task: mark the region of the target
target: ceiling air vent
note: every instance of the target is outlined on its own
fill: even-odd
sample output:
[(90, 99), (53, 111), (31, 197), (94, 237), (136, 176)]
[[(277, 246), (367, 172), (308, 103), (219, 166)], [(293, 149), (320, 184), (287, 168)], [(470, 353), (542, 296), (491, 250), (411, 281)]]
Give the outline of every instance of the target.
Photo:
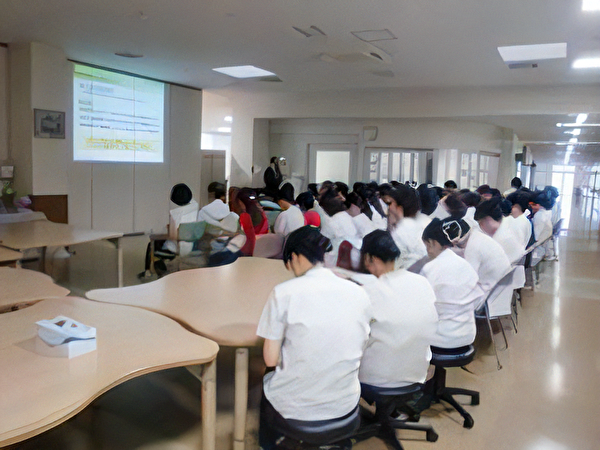
[(509, 69), (530, 69), (539, 67), (537, 63), (509, 63), (508, 65)]
[(322, 30), (317, 27), (313, 25), (308, 28), (304, 29), (295, 26), (291, 27), (298, 32), (306, 37), (321, 36), (326, 36), (326, 35)]

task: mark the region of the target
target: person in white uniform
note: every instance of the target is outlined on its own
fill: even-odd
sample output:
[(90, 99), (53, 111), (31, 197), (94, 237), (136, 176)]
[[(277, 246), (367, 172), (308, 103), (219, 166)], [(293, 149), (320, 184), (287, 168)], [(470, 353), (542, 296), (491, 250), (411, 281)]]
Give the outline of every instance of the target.
[(523, 240), (518, 238), (513, 226), (515, 220), (512, 216), (504, 217), (500, 207), (501, 197), (493, 197), (492, 199), (482, 202), (476, 209), (474, 217), (477, 221), (482, 232), (493, 238), (501, 246), (508, 258), (511, 265), (514, 265), (522, 259), (525, 253), (526, 244)]
[(454, 245), (453, 249), (458, 255), (463, 257), (475, 270), (478, 276), (478, 283), (481, 289), (482, 295), (478, 304), (477, 308), (482, 307), (487, 295), (493, 288), (511, 269), (511, 265), (508, 257), (499, 243), (489, 236), (485, 234), (479, 229), (463, 229), (463, 233)]
[(377, 391), (381, 388), (404, 387), (425, 382), (431, 356), (430, 347), (437, 332), (438, 316), (435, 304), (436, 297), (431, 285), (423, 276), (409, 272), (404, 269), (395, 270), (394, 263), (401, 253), (388, 231), (376, 230), (364, 237), (361, 251), (364, 267), (377, 278), (364, 285), (372, 304), (374, 320), (371, 324), (371, 334), (361, 362), (359, 373), (363, 398), (369, 402), (373, 399), (373, 391)]
[(435, 304), (439, 318), (436, 335), (431, 346), (447, 349), (462, 347), (473, 343), (476, 335), (475, 310), (478, 303), (483, 294), (478, 284), (478, 278), (477, 274), (470, 264), (451, 250), (454, 241), (459, 238), (469, 226), (463, 220), (447, 219), (443, 221), (438, 219), (433, 219), (423, 232), (423, 238), (430, 261), (422, 268), (421, 273), (430, 283), (435, 293), (436, 299)]
[(425, 257), (427, 253), (424, 244), (420, 238), (423, 231), (421, 223), (417, 221), (415, 217), (420, 210), (419, 200), (415, 190), (405, 185), (400, 184), (393, 188), (383, 192), (383, 201), (388, 207), (388, 228), (396, 244), (400, 250), (401, 254), (397, 265), (407, 269)]
[(276, 200), (282, 211), (276, 218), (273, 229), (275, 233), (285, 237), (293, 231), (305, 225), (304, 215), (299, 207), (295, 205), (294, 196), (294, 187), (290, 183), (286, 182), (278, 189)]
[[(259, 435), (260, 447), (264, 450), (272, 449), (280, 437), (298, 439), (291, 424), (325, 421), (334, 428), (339, 423), (341, 436), (328, 435), (328, 441), (356, 431), (359, 421), (349, 425), (345, 422), (348, 417), (356, 415), (360, 394), (358, 374), (360, 362), (369, 335), (372, 312), (370, 300), (363, 288), (352, 282), (339, 277), (323, 266), (324, 252), (331, 244), (315, 227), (305, 226), (289, 234), (284, 248), (283, 259), (287, 269), (293, 272), (296, 278), (277, 285), (270, 294), (258, 325), (257, 335), (264, 338), (263, 356), (267, 367), (275, 366), (275, 370), (266, 374), (263, 381), (264, 394), (261, 404), (261, 419)], [(325, 435), (316, 438), (325, 440)]]

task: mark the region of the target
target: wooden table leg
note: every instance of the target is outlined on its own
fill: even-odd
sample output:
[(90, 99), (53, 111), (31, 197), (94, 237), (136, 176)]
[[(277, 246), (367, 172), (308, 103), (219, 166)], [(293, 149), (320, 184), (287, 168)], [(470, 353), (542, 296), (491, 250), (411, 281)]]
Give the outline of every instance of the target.
[(245, 444), (246, 418), (247, 412), (248, 390), (248, 382), (249, 348), (237, 348), (235, 358), (235, 392), (234, 415), (234, 435), (233, 450), (244, 450)]
[(122, 238), (118, 237), (116, 241), (117, 249), (117, 254), (118, 262), (117, 260), (118, 272), (118, 287), (123, 287), (123, 257)]
[(216, 446), (216, 359), (204, 365), (201, 378), (202, 386), (202, 450), (215, 450)]

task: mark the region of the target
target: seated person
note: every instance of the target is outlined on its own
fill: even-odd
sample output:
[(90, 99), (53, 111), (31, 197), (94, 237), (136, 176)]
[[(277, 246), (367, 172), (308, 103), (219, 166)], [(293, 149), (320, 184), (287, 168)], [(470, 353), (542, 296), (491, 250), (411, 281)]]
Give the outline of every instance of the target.
[(394, 265), (395, 261), (401, 254), (388, 231), (376, 230), (364, 237), (361, 250), (364, 268), (377, 277), (376, 281), (363, 285), (373, 305), (373, 318), (370, 337), (361, 362), (359, 374), (362, 390), (362, 397), (370, 404), (373, 399), (372, 394), (374, 387), (381, 388), (404, 387), (412, 384), (425, 382), (431, 357), (430, 347), (436, 334), (438, 317), (435, 305), (436, 297), (431, 285), (423, 276), (409, 272), (404, 269), (395, 270)]
[(483, 294), (478, 305), (477, 309), (481, 307), (485, 301), (487, 295), (494, 287), (511, 269), (511, 264), (502, 246), (491, 237), (481, 231), (479, 227), (469, 229), (469, 224), (461, 228), (461, 235), (454, 244), (453, 250), (460, 256), (461, 256), (471, 265), (478, 275), (478, 283)]
[(322, 188), (319, 200), (319, 203), (326, 217), (322, 216), (321, 227), (322, 234), (330, 240), (333, 248), (325, 257), (325, 265), (328, 267), (335, 267), (337, 262), (340, 244), (344, 241), (349, 241), (356, 250), (356, 260), (354, 266), (358, 266), (360, 262), (359, 250), (361, 243), (361, 238), (352, 218), (348, 213), (342, 197), (333, 185), (329, 185), (328, 187)]
[(500, 205), (501, 201), (501, 197), (494, 197), (491, 199), (483, 202), (477, 206), (474, 217), (477, 221), (482, 232), (491, 237), (500, 245), (509, 259), (510, 264), (513, 265), (520, 261), (525, 253), (525, 243), (517, 238), (513, 225), (514, 219), (511, 217), (504, 217)]
[(192, 243), (182, 242), (178, 248), (177, 241), (178, 228), (181, 223), (190, 223), (196, 221), (196, 216), (198, 212), (198, 203), (193, 199), (191, 190), (187, 185), (180, 183), (173, 187), (171, 193), (171, 202), (177, 206), (170, 210), (170, 219), (168, 232), (170, 239), (164, 243), (163, 249), (182, 255), (188, 254), (192, 249)]
[(256, 192), (250, 188), (243, 188), (231, 187), (229, 191), (229, 204), (231, 211), (239, 215), (246, 211), (250, 215), (255, 231), (255, 235), (265, 234), (269, 232), (269, 224), (267, 215), (260, 204), (257, 200)]
[(306, 191), (296, 196), (296, 203), (300, 209), (303, 213), (304, 217), (304, 225), (312, 225), (317, 227), (321, 227), (321, 221), (319, 213), (314, 209), (315, 203), (315, 199), (314, 194), (310, 191)]
[[(156, 240), (148, 244), (145, 259), (145, 270), (138, 274), (138, 278), (143, 279), (151, 277), (150, 269), (151, 265), (151, 245), (154, 245), (154, 251), (161, 249), (173, 256), (163, 256), (167, 259), (173, 259), (177, 254), (181, 254), (185, 255), (190, 253), (193, 247), (192, 243), (185, 242), (177, 243), (179, 225), (183, 223), (190, 223), (196, 221), (196, 216), (198, 212), (198, 203), (192, 197), (192, 191), (185, 183), (180, 183), (173, 186), (170, 196), (171, 206), (168, 228), (168, 232), (169, 240)], [(155, 262), (155, 270), (160, 273), (164, 273), (166, 270), (165, 261), (159, 260)]]
[(368, 211), (371, 212), (369, 204), (363, 200), (361, 196), (355, 192), (352, 192), (347, 195), (346, 201), (346, 205), (348, 208), (348, 213), (352, 218), (359, 235), (359, 236), (363, 237), (375, 230), (377, 228), (373, 221), (366, 215), (364, 211)]
[(554, 205), (554, 200), (548, 196), (546, 191), (542, 191), (536, 193), (530, 203), (530, 207), (532, 211), (532, 216), (531, 221), (533, 225), (533, 231), (535, 238), (534, 249), (532, 255), (532, 266), (536, 264), (545, 256), (546, 250), (545, 243), (551, 237), (553, 232), (552, 215), (552, 209)]
[(294, 188), (292, 184), (285, 182), (277, 192), (276, 197), (277, 204), (281, 207), (282, 211), (276, 218), (273, 229), (275, 234), (286, 236), (293, 231), (305, 225), (305, 218), (300, 208), (295, 204), (294, 197)]
[(257, 335), (264, 338), (263, 356), (267, 367), (277, 366), (264, 376), (259, 435), (259, 444), (262, 450), (274, 449), (282, 436), (291, 437), (287, 424), (323, 421), (334, 426), (357, 411), (360, 394), (358, 375), (360, 362), (369, 334), (369, 324), (372, 316), (369, 298), (361, 287), (337, 276), (323, 265), (324, 255), (331, 243), (315, 227), (305, 226), (289, 234), (284, 247), (283, 260), (287, 269), (293, 272), (296, 278), (277, 285), (270, 294), (258, 325)]
[(530, 192), (521, 189), (507, 196), (507, 199), (512, 205), (510, 216), (514, 219), (513, 226), (513, 230), (515, 233), (515, 237), (526, 249), (534, 243), (533, 228), (531, 221), (530, 221), (525, 213), (529, 213)]
[(478, 275), (470, 264), (451, 250), (454, 241), (460, 238), (469, 226), (463, 220), (447, 219), (443, 221), (436, 218), (425, 228), (422, 238), (426, 246), (430, 262), (424, 265), (421, 272), (432, 286), (436, 296), (435, 305), (438, 315), (437, 332), (431, 344), (435, 347), (449, 349), (473, 344), (476, 335), (475, 310), (483, 294), (478, 284)]
[(423, 230), (420, 223), (416, 220), (416, 216), (420, 209), (419, 201), (415, 190), (405, 185), (400, 184), (396, 187), (388, 190), (384, 192), (383, 199), (388, 208), (388, 228), (393, 238), (401, 253), (399, 261), (399, 266), (407, 269), (427, 255), (425, 246), (420, 238)]

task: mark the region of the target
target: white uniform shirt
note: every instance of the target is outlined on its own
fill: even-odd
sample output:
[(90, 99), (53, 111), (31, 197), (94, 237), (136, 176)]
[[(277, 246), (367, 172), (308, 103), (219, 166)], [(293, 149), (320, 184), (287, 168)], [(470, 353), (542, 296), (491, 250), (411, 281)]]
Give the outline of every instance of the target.
[(360, 248), (361, 237), (355, 225), (352, 217), (345, 210), (328, 217), (328, 219), (325, 223), (321, 222), (321, 233), (326, 237), (330, 239), (333, 249), (325, 254), (325, 265), (328, 267), (335, 267), (337, 262), (339, 246), (345, 240), (349, 241), (354, 246)]
[(169, 231), (169, 235), (170, 239), (164, 243), (163, 248), (174, 253), (179, 253), (181, 257), (188, 254), (192, 251), (193, 243), (189, 242), (180, 242), (178, 247), (177, 237), (179, 225), (183, 223), (191, 223), (196, 221), (199, 205), (195, 200), (191, 200), (187, 205), (178, 206), (170, 210)]
[(523, 243), (523, 239), (519, 237), (519, 231), (521, 230), (516, 229), (515, 220), (512, 216), (503, 217), (499, 227), (494, 234), (493, 239), (500, 244), (508, 258), (512, 266), (521, 260), (525, 252), (526, 243)]
[(527, 217), (524, 213), (519, 216), (513, 219), (513, 222), (511, 224), (515, 234), (515, 238), (519, 240), (521, 244), (526, 248), (531, 238), (532, 230), (533, 230), (531, 221)]
[(477, 274), (467, 261), (456, 255), (451, 249), (446, 249), (438, 256), (425, 265), (420, 272), (425, 276), (433, 288), (436, 298), (435, 304), (439, 318), (436, 335), (431, 345), (443, 348), (454, 348), (472, 344), (475, 338), (476, 332), (475, 317), (474, 313), (477, 303), (482, 296), (482, 292), (477, 283), (478, 279)]
[(360, 398), (360, 386), (358, 378), (359, 363), (368, 338), (372, 313), (370, 301), (363, 288), (334, 274), (328, 269), (317, 266), (302, 276), (277, 285), (271, 293), (262, 314), (256, 335), (273, 340), (282, 340), (281, 357), (275, 371), (264, 376), (264, 394), (278, 412), (287, 419), (308, 420), (323, 420), (341, 417), (355, 408)]
[(371, 334), (363, 356), (359, 372), (359, 379), (363, 383), (379, 387), (400, 387), (425, 381), (431, 357), (430, 347), (436, 335), (438, 317), (435, 305), (435, 294), (429, 282), (422, 276), (401, 269), (384, 275), (364, 286), (373, 306), (374, 320), (371, 324)]
[(478, 283), (483, 294), (477, 307), (482, 306), (487, 295), (500, 279), (510, 271), (511, 267), (510, 261), (499, 243), (479, 230), (476, 229), (471, 231), (466, 245), (464, 249), (464, 258), (475, 270), (479, 279)]
[(292, 205), (286, 210), (281, 212), (278, 216), (276, 220), (273, 228), (275, 233), (281, 235), (285, 237), (286, 236), (293, 231), (304, 226), (305, 222), (303, 213), (296, 205)]
[(427, 255), (426, 247), (422, 240), (423, 229), (417, 220), (409, 217), (404, 217), (391, 232), (392, 237), (400, 250), (401, 254), (399, 260), (399, 266), (407, 269), (415, 263)]
[(357, 230), (358, 236), (362, 238), (373, 231), (375, 231), (377, 228), (372, 220), (371, 220), (363, 213), (361, 213), (351, 218), (352, 219)]
[(542, 207), (534, 214), (532, 219), (533, 227), (535, 235), (536, 244), (540, 244), (550, 237), (552, 236), (553, 227), (552, 222), (552, 210), (549, 211)]

